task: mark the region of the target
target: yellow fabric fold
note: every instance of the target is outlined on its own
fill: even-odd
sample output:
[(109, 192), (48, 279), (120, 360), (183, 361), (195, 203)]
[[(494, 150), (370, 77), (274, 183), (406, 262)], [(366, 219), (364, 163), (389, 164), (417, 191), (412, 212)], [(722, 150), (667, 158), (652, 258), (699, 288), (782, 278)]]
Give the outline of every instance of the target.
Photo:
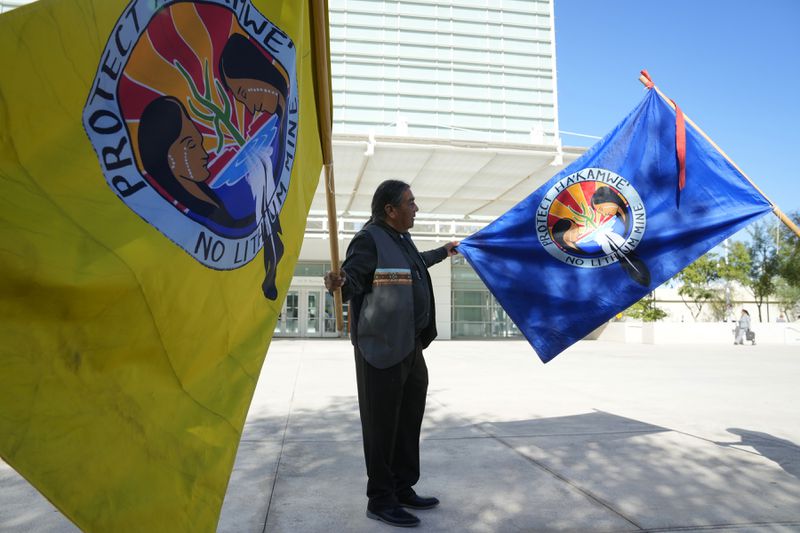
[[(78, 526), (87, 531), (214, 531), (248, 408), (301, 246), (307, 214), (319, 177), (323, 159), (316, 110), (309, 1), (200, 2), (154, 2), (147, 0), (42, 0), (0, 16), (0, 212), (0, 455)], [(176, 66), (151, 50), (189, 50), (209, 63), (213, 99), (223, 107), (216, 79), (232, 104), (232, 122), (246, 140), (254, 138), (265, 110), (249, 113), (223, 81), (219, 65), (223, 37), (213, 41), (214, 8), (231, 15), (230, 33), (239, 32), (269, 58), (273, 45), (281, 62), (294, 53), (294, 65), (280, 65), (293, 75), (277, 143), (286, 140), (284, 166), (292, 153), (284, 194), (253, 186), (253, 194), (276, 200), (268, 207), (254, 205), (250, 234), (223, 221), (225, 238), (203, 214), (188, 212), (148, 174), (137, 151), (142, 102), (173, 92), (181, 98), (190, 120), (202, 131), (202, 148), (208, 153), (209, 189), (231, 214), (243, 209), (241, 189), (212, 188), (222, 169), (223, 150), (216, 150), (219, 131), (229, 152), (244, 153), (224, 124), (204, 123), (193, 109), (201, 110)], [(282, 245), (274, 279), (277, 295), (270, 300), (261, 292), (266, 271), (262, 251), (237, 263), (233, 251), (227, 264), (203, 263), (199, 232), (233, 246), (259, 242), (266, 227)], [(90, 131), (90, 99), (99, 87), (113, 96), (123, 127), (117, 137)], [(169, 71), (171, 76), (153, 77), (146, 91), (132, 73)], [(114, 166), (127, 157), (132, 161), (125, 169), (128, 190), (117, 181)], [(185, 41), (174, 43), (165, 16)], [(95, 130), (111, 132), (112, 120), (106, 117)], [(126, 63), (141, 44), (136, 64)], [(108, 85), (110, 75), (102, 69), (118, 73), (114, 84)], [(257, 182), (251, 170), (240, 179)], [(268, 37), (269, 27), (284, 33)], [(120, 63), (110, 60), (116, 48)], [(136, 182), (142, 186), (125, 197)]]

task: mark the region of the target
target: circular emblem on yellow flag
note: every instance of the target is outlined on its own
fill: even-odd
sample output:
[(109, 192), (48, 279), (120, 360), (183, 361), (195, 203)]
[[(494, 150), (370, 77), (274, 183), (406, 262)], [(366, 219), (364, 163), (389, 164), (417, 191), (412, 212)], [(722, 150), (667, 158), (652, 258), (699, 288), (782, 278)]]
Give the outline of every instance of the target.
[(83, 114), (84, 127), (94, 147), (107, 183), (127, 206), (202, 264), (223, 271), (247, 265), (263, 247), (271, 256), (273, 269), (283, 254), (279, 216), (288, 191), (297, 142), (299, 105), (296, 78), (296, 49), (290, 38), (246, 1), (235, 5), (223, 0), (157, 2), (134, 0), (121, 15), (107, 42)]

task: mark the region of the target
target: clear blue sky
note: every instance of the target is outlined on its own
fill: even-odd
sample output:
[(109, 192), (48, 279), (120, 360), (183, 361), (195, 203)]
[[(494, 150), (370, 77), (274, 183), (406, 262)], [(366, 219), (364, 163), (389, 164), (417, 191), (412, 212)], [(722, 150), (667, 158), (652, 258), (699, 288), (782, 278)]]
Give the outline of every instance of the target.
[[(603, 137), (642, 99), (645, 90), (638, 80), (639, 71), (646, 67), (658, 88), (678, 103), (688, 117), (698, 124), (784, 212), (800, 211), (800, 170), (795, 159), (800, 151), (800, 0), (555, 0), (556, 57), (560, 129)], [(596, 141), (562, 134), (565, 146), (589, 146)]]

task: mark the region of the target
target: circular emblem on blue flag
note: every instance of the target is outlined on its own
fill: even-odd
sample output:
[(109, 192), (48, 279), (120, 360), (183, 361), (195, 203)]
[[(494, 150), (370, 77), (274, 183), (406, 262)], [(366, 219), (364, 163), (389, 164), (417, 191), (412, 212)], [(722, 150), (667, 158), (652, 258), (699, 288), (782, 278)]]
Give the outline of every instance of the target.
[(537, 210), (536, 229), (539, 242), (550, 255), (567, 264), (584, 268), (596, 268), (619, 262), (631, 263), (632, 252), (641, 242), (646, 226), (646, 210), (638, 194), (629, 181), (615, 173), (605, 169), (587, 168), (560, 179), (546, 192)]
[(149, 0), (132, 0), (121, 14), (108, 39), (83, 114), (84, 127), (96, 151), (108, 184), (127, 206), (202, 264), (220, 270), (236, 269), (250, 262), (262, 248), (270, 248), (265, 294), (274, 295), (274, 270), (283, 252), (279, 216), (288, 192), (297, 141), (298, 96), (296, 74), (296, 50), (291, 39), (247, 2), (238, 4), (223, 0), (153, 2)]

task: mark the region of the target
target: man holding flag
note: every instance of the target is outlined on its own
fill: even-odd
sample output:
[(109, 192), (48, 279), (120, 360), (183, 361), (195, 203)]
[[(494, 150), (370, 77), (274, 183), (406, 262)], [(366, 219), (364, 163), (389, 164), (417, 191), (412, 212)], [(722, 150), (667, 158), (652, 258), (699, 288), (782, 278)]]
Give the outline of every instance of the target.
[(371, 206), (372, 216), (363, 229), (353, 238), (340, 272), (328, 272), (324, 279), (327, 290), (343, 289), (343, 300), (351, 300), (351, 339), (354, 344), (360, 414), (367, 473), (367, 516), (395, 526), (412, 527), (421, 523), (418, 518), (402, 508), (429, 509), (439, 505), (438, 498), (418, 496), (413, 488), (420, 476), (419, 441), (428, 385), (428, 371), (422, 351), (437, 336), (433, 288), (427, 269), (456, 253), (457, 241), (430, 251), (419, 253), (408, 232), (413, 226), (418, 208), (409, 185), (396, 179), (380, 183), (373, 196)]

